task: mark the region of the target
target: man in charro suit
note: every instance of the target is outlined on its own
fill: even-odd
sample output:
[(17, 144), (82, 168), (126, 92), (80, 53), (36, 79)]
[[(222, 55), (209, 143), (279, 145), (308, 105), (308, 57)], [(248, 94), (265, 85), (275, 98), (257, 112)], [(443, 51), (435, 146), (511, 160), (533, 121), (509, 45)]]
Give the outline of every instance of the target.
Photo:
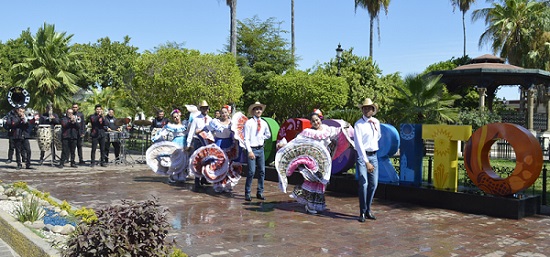
[[(52, 108), (53, 108), (51, 104), (46, 105), (46, 110), (39, 118), (39, 124), (44, 125), (50, 125), (54, 126), (60, 124), (60, 120), (57, 114), (53, 113)], [(45, 151), (41, 151), (40, 154), (40, 158), (39, 162), (41, 165), (44, 161)], [(55, 162), (55, 147), (52, 147), (52, 158)]]
[(79, 165), (81, 165), (85, 164), (82, 151), (83, 142), (86, 131), (86, 125), (85, 118), (83, 113), (79, 111), (79, 104), (77, 103), (73, 103), (72, 106), (73, 112), (74, 114), (77, 118), (77, 120), (80, 120), (79, 136), (76, 142), (77, 142), (77, 146), (76, 147), (79, 160)]
[(62, 154), (60, 162), (58, 166), (59, 168), (63, 168), (65, 162), (70, 161), (72, 167), (76, 168), (77, 166), (75, 162), (75, 152), (77, 141), (80, 131), (80, 123), (82, 123), (82, 120), (77, 120), (77, 119), (72, 108), (66, 109), (66, 115), (61, 119), (62, 133)]
[[(121, 148), (120, 142), (116, 140), (111, 140), (110, 136), (106, 136), (105, 141), (105, 147), (104, 151), (106, 156), (104, 162), (108, 164), (109, 149), (111, 144), (113, 145), (115, 157), (116, 161), (119, 161), (119, 157)], [(116, 133), (121, 132), (121, 127), (115, 124), (117, 119), (116, 119), (114, 115), (114, 111), (111, 107), (110, 109), (109, 107), (107, 117), (106, 115), (107, 132), (112, 133)]]
[(27, 144), (25, 144), (25, 140), (28, 140), (29, 135), (28, 134), (29, 123), (25, 115), (23, 107), (18, 107), (13, 110), (13, 112), (7, 117), (6, 121), (7, 127), (10, 131), (10, 137), (13, 138), (14, 145), (17, 165), (17, 170), (20, 170), (22, 167), (22, 159), (24, 159), (26, 163), (26, 168), (31, 169), (30, 165), (30, 161), (31, 153), (30, 148), (26, 149)]
[(91, 167), (95, 167), (95, 155), (99, 143), (100, 157), (100, 166), (104, 167), (108, 166), (104, 162), (106, 156), (104, 151), (105, 145), (105, 141), (107, 125), (106, 120), (103, 114), (103, 110), (101, 104), (95, 104), (95, 113), (89, 117), (89, 122), (91, 125), (91, 130), (90, 137), (92, 138), (91, 157)]

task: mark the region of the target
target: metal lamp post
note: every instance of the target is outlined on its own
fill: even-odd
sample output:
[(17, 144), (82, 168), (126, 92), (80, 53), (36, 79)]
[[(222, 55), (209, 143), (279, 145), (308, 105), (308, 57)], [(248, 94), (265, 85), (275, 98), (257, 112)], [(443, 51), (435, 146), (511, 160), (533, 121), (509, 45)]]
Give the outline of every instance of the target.
[(338, 70), (337, 71), (336, 76), (341, 76), (340, 70), (341, 66), (341, 64), (343, 49), (341, 48), (341, 44), (339, 43), (337, 48), (336, 49), (337, 66)]

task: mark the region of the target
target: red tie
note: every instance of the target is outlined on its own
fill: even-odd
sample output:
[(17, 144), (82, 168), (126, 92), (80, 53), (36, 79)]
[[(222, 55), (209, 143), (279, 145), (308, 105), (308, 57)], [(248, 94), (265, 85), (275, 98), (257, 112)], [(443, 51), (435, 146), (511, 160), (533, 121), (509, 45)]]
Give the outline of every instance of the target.
[(206, 125), (207, 121), (207, 117), (204, 117), (204, 122)]
[(369, 118), (368, 122), (371, 123), (371, 127), (373, 128), (373, 131), (377, 131), (377, 129), (375, 123), (371, 120)]
[(258, 134), (261, 128), (261, 125), (260, 118), (257, 118), (257, 134)]

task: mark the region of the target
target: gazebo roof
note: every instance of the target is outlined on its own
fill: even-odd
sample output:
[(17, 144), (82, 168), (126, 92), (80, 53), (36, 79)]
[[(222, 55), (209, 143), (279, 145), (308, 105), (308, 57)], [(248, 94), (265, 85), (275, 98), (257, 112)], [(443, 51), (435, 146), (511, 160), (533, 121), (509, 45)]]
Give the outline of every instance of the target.
[(509, 64), (505, 64), (503, 59), (492, 55), (486, 54), (481, 56), (474, 58), (469, 64), (457, 67), (453, 70), (435, 71), (428, 73), (428, 76), (437, 76), (441, 75), (440, 81), (446, 84), (450, 91), (455, 91), (461, 87), (478, 86), (494, 90), (502, 85), (518, 85), (527, 88), (534, 84), (550, 84), (550, 72), (537, 69), (527, 69)]

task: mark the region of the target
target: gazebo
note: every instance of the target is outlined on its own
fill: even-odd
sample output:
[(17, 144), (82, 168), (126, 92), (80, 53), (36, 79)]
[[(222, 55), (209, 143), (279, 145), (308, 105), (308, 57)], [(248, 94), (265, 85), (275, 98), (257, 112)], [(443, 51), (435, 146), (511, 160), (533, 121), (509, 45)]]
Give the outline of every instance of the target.
[[(487, 54), (475, 58), (467, 65), (460, 66), (452, 70), (438, 71), (434, 71), (427, 74), (427, 76), (437, 76), (442, 75), (440, 81), (447, 85), (448, 90), (455, 93), (459, 88), (475, 86), (479, 94), (479, 107), (481, 110), (485, 108), (485, 97), (487, 97), (488, 109), (492, 110), (496, 90), (502, 85), (520, 86), (521, 94), (520, 101), (524, 103), (524, 95), (527, 95), (527, 108), (528, 112), (527, 129), (533, 130), (534, 98), (536, 92), (535, 85), (544, 85), (547, 95), (550, 84), (550, 72), (538, 69), (526, 69), (513, 65), (505, 64), (503, 59), (493, 55)], [(547, 116), (550, 121), (550, 104), (547, 104)], [(550, 131), (550, 122), (548, 122), (547, 131)]]

